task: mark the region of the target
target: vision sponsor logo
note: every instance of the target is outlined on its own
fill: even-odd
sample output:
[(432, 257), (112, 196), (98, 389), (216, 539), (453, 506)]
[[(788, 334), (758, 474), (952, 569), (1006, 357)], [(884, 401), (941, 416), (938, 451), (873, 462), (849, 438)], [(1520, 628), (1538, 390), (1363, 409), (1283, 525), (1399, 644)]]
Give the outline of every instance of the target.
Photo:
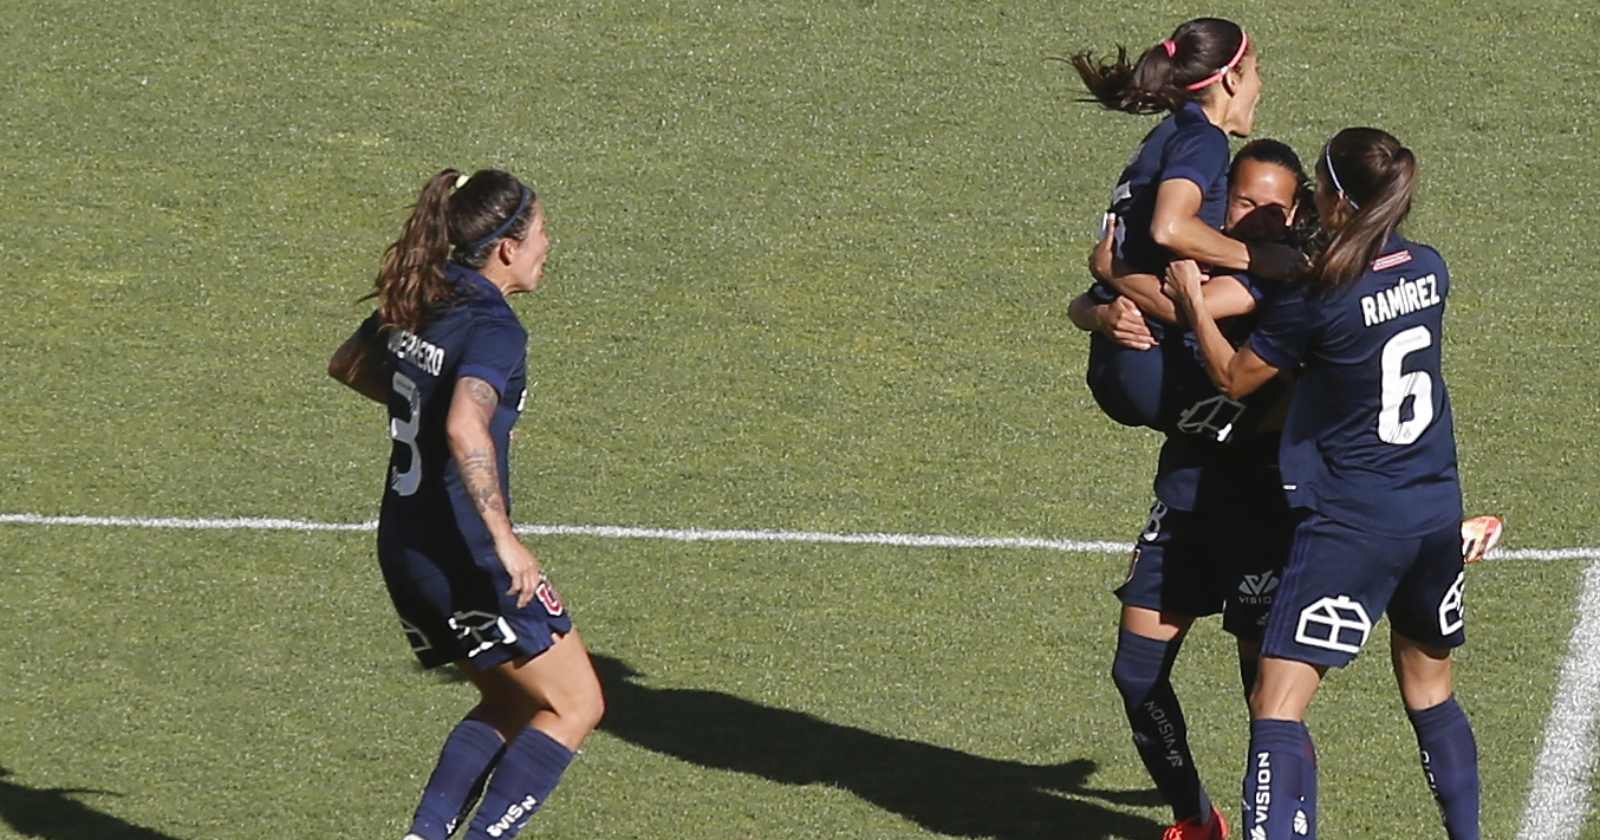
[(1256, 753), (1254, 769), (1256, 788), (1253, 800), (1245, 802), (1246, 808), (1250, 811), (1252, 823), (1251, 836), (1252, 840), (1264, 840), (1267, 836), (1265, 826), (1268, 821), (1272, 799), (1272, 780), (1273, 774), (1270, 753), (1266, 751)]
[(1156, 732), (1160, 740), (1165, 759), (1170, 766), (1176, 768), (1185, 766), (1185, 761), (1181, 751), (1178, 747), (1178, 740), (1175, 726), (1163, 708), (1154, 701), (1148, 701), (1142, 706), (1152, 722), (1156, 724)]
[(1242, 576), (1238, 589), (1239, 601), (1243, 604), (1253, 606), (1267, 605), (1271, 603), (1271, 594), (1279, 587), (1279, 580), (1276, 573), (1269, 571), (1261, 574), (1247, 574)]
[(520, 802), (512, 804), (501, 818), (486, 829), (486, 833), (493, 838), (499, 838), (525, 818), (531, 816), (538, 803), (535, 797), (529, 795)]

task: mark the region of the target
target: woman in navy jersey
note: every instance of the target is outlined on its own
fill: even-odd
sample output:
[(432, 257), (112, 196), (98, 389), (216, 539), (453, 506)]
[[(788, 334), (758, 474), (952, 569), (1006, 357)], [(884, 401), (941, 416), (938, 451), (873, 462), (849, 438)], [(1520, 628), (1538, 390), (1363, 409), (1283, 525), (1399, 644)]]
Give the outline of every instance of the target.
[(471, 840), (514, 837), (553, 790), (578, 747), (597, 724), (603, 709), (601, 690), (582, 641), (538, 559), (512, 532), (508, 470), (510, 434), (526, 399), (526, 333), (506, 298), (538, 288), (549, 249), (542, 204), (534, 190), (503, 170), (479, 170), (469, 178), (449, 168), (428, 180), (399, 239), (387, 249), (375, 285), (378, 308), (333, 355), (329, 375), (388, 408), (391, 451), (378, 532), (379, 564), (409, 646), (425, 669), (456, 663), (479, 690), (479, 701), (449, 735), (414, 816), (407, 840), (446, 840), (482, 797), (466, 835)]
[[(1264, 624), (1288, 546), (1290, 529), (1276, 474), (1277, 431), (1252, 419), (1222, 444), (1173, 433), (1164, 447), (1155, 483), (1157, 500), (1138, 538), (1128, 578), (1116, 592), (1123, 606), (1112, 676), (1121, 696), (1141, 759), (1175, 815), (1168, 838), (1225, 838), (1226, 825), (1205, 794), (1187, 740), (1185, 719), (1171, 682), (1171, 672), (1189, 628), (1198, 617), (1222, 613), (1224, 629), (1237, 638), (1241, 679), (1247, 692), (1253, 681)], [(1229, 167), (1226, 230), (1259, 241), (1281, 241), (1290, 222), (1306, 215), (1301, 202), (1309, 180), (1292, 148), (1275, 141), (1258, 139), (1242, 148)], [(1085, 294), (1072, 303), (1073, 320), (1084, 330), (1100, 330), (1132, 345), (1149, 341), (1144, 315), (1125, 298), (1101, 305)], [(1264, 288), (1247, 277), (1207, 284), (1208, 301), (1220, 310), (1243, 316), (1254, 310)], [(1216, 391), (1191, 350), (1187, 356), (1173, 359), (1168, 377), (1182, 377), (1185, 392), (1216, 397)], [(1151, 320), (1172, 324), (1178, 319), (1173, 303), (1158, 292), (1149, 305)], [(1160, 288), (1159, 277), (1115, 279)], [(1269, 405), (1252, 406), (1257, 415), (1268, 413)]]
[[(1220, 233), (1226, 202), (1226, 173), (1229, 163), (1228, 135), (1249, 136), (1261, 90), (1257, 47), (1237, 23), (1212, 17), (1188, 21), (1130, 65), (1121, 48), (1115, 61), (1097, 61), (1091, 53), (1078, 53), (1071, 61), (1094, 100), (1108, 109), (1137, 114), (1170, 113), (1142, 141), (1113, 190), (1110, 212), (1118, 218), (1116, 253), (1133, 274), (1159, 278), (1169, 260), (1184, 257), (1227, 269), (1251, 269), (1260, 276), (1280, 277), (1299, 268), (1299, 255), (1290, 249), (1267, 245), (1254, 248)], [(1154, 322), (1150, 330), (1161, 345), (1153, 352), (1132, 351), (1097, 336), (1092, 338), (1087, 381), (1103, 411), (1120, 423), (1171, 431), (1180, 408), (1162, 386), (1167, 359), (1183, 349), (1162, 340), (1165, 330)], [(1160, 297), (1158, 285), (1119, 286), (1097, 279), (1090, 292), (1103, 304), (1122, 294), (1137, 302)]]
[(1266, 631), (1260, 675), (1251, 697), (1251, 743), (1244, 785), (1244, 831), (1254, 838), (1316, 837), (1317, 784), (1314, 747), (1302, 719), (1327, 669), (1351, 662), (1386, 609), (1390, 616), (1393, 667), (1405, 706), (1418, 738), (1424, 769), (1452, 840), (1479, 838), (1477, 754), (1471, 727), (1453, 695), (1450, 650), (1464, 643), (1462, 509), (1450, 403), (1442, 374), (1443, 315), (1450, 288), (1449, 272), (1436, 250), (1400, 237), (1398, 228), (1410, 211), (1417, 181), (1416, 157), (1395, 138), (1377, 129), (1352, 128), (1334, 135), (1318, 160), (1316, 201), (1329, 242), (1304, 282), (1284, 289), (1265, 306), (1246, 346), (1237, 350), (1221, 333), (1201, 294), (1203, 276), (1193, 263), (1173, 263), (1168, 284), (1193, 326), (1211, 378), (1233, 398), (1249, 394), (1285, 370), (1298, 373), (1280, 451), (1283, 489), (1301, 516)]

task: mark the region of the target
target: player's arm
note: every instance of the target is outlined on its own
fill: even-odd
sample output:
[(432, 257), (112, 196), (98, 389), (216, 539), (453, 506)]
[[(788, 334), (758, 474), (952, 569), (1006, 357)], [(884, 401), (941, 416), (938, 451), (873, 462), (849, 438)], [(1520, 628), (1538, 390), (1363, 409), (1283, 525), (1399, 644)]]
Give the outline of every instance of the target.
[(390, 392), (390, 385), (381, 345), (376, 339), (376, 333), (369, 332), (364, 324), (337, 348), (328, 364), (328, 373), (331, 377), (362, 395), (377, 402), (386, 403)]
[(1118, 218), (1113, 214), (1107, 214), (1105, 233), (1090, 254), (1088, 267), (1092, 276), (1132, 302), (1145, 315), (1170, 323), (1177, 323), (1179, 314), (1174, 304), (1161, 291), (1161, 279), (1154, 275), (1131, 272), (1127, 266), (1116, 259), (1114, 245)]
[(1155, 242), (1173, 252), (1176, 257), (1231, 270), (1248, 270), (1264, 278), (1281, 279), (1298, 275), (1304, 268), (1304, 258), (1296, 249), (1280, 244), (1247, 244), (1229, 237), (1204, 222), (1199, 215), (1203, 200), (1201, 186), (1186, 178), (1172, 178), (1162, 182), (1158, 189), (1150, 233)]
[(494, 541), (496, 553), (511, 579), (512, 584), (506, 595), (518, 595), (517, 607), (526, 606), (534, 596), (541, 570), (537, 558), (523, 545), (514, 532), (501, 486), (497, 455), (491, 429), (494, 413), (499, 403), (499, 394), (489, 382), (473, 376), (464, 376), (457, 380), (446, 418), (446, 431), (448, 448), (457, 465), (463, 487)]
[(1205, 278), (1192, 261), (1178, 260), (1169, 265), (1167, 287), (1186, 315), (1197, 340), (1208, 375), (1219, 390), (1230, 398), (1239, 399), (1257, 390), (1277, 374), (1279, 369), (1264, 361), (1251, 349), (1236, 350), (1221, 332), (1209, 307), (1205, 292)]

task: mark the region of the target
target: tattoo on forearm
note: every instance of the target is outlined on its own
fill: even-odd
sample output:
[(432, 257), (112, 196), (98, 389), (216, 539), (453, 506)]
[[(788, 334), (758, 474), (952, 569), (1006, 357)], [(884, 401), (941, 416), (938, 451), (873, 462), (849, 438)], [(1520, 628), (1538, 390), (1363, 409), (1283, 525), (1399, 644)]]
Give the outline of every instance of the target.
[(499, 398), (494, 388), (486, 381), (472, 377), (466, 377), (462, 381), (469, 399), (481, 407), (493, 409), (497, 404)]
[(501, 493), (496, 458), (493, 448), (480, 448), (468, 451), (458, 461), (463, 484), (481, 516), (494, 511), (502, 516), (506, 515), (505, 503)]

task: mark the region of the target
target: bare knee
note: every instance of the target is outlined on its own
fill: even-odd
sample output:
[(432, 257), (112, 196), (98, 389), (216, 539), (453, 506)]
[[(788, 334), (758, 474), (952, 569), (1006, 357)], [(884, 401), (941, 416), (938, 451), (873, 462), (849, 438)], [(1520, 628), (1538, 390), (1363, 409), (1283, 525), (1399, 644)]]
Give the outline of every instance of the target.
[(1449, 699), (1453, 693), (1453, 675), (1449, 649), (1425, 646), (1398, 633), (1391, 633), (1391, 656), (1396, 680), (1406, 708), (1416, 711), (1431, 708)]

